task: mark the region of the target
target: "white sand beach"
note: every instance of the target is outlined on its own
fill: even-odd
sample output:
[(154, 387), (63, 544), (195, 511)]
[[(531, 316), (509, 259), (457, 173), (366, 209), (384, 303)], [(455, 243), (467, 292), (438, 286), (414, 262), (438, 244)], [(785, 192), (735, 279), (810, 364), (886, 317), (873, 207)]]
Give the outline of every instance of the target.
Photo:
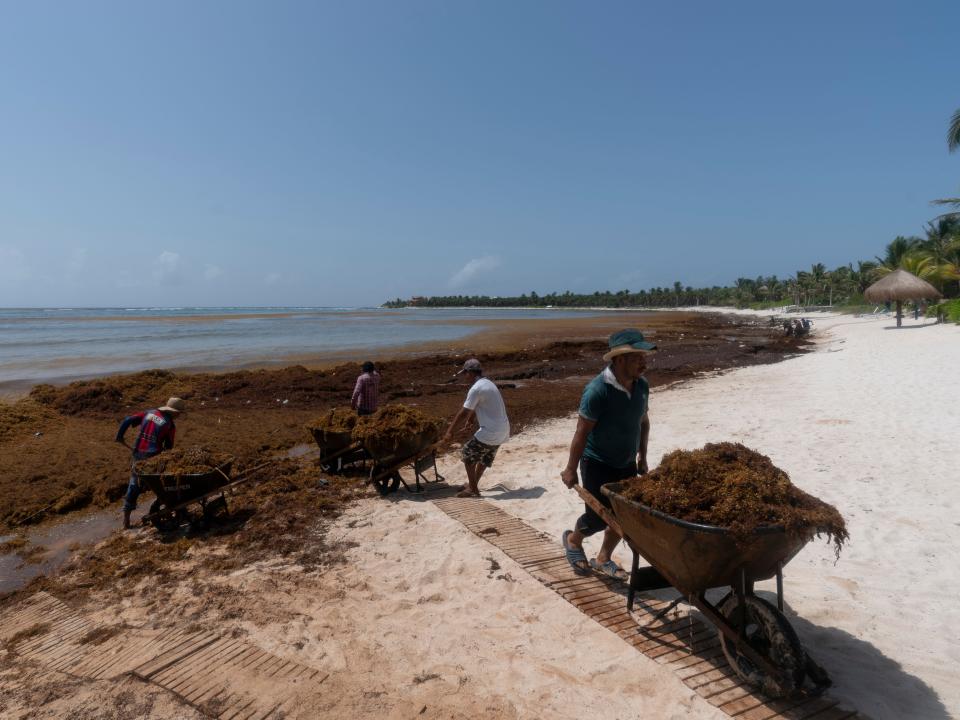
[[(815, 316), (816, 351), (780, 363), (739, 369), (655, 390), (651, 398), (650, 466), (673, 448), (695, 448), (712, 441), (736, 440), (771, 457), (801, 488), (837, 506), (847, 521), (851, 537), (838, 562), (825, 540), (811, 542), (785, 569), (786, 613), (807, 648), (834, 679), (831, 695), (876, 720), (960, 718), (960, 685), (957, 681), (960, 631), (960, 573), (951, 558), (960, 540), (960, 489), (957, 468), (960, 327), (909, 321), (898, 331), (890, 318)], [(440, 510), (429, 498), (401, 494), (361, 501), (337, 521), (328, 539), (347, 541), (346, 562), (318, 573), (266, 560), (227, 577), (197, 570), (170, 586), (159, 600), (145, 589), (89, 612), (95, 620), (138, 628), (189, 623), (236, 635), (278, 656), (321, 671), (323, 683), (308, 705), (292, 708), (288, 717), (484, 718), (727, 718), (684, 684), (669, 667), (649, 659), (528, 574), (524, 568)], [(512, 437), (480, 484), (485, 500), (558, 540), (583, 506), (558, 480), (577, 417), (572, 414)], [(105, 691), (102, 684), (76, 694), (72, 707), (94, 708)], [(191, 707), (170, 715), (169, 703), (157, 703), (145, 717), (199, 717)], [(462, 468), (453, 454), (440, 467), (451, 483), (463, 480)], [(626, 566), (630, 559), (622, 545), (615, 556)], [(9, 707), (21, 714), (30, 709), (14, 701)], [(587, 542), (595, 553), (599, 538)]]
[[(770, 456), (800, 487), (836, 505), (847, 521), (851, 538), (837, 563), (825, 541), (811, 542), (785, 569), (786, 612), (805, 645), (835, 680), (831, 693), (872, 718), (960, 718), (960, 685), (957, 681), (960, 577), (951, 558), (960, 540), (960, 502), (955, 443), (960, 424), (956, 402), (960, 388), (960, 328), (906, 320), (900, 331), (889, 318), (819, 317), (814, 322), (818, 351), (777, 364), (740, 369), (653, 392), (651, 403), (651, 462), (674, 448), (693, 448), (712, 441), (735, 440)], [(577, 718), (591, 716), (664, 718), (725, 716), (686, 688), (669, 670), (644, 657), (526, 574), (517, 564), (432, 506), (400, 495), (395, 502), (366, 502), (344, 517), (338, 533), (359, 545), (349, 552), (350, 565), (335, 573), (343, 591), (337, 598), (309, 598), (301, 609), (310, 619), (298, 633), (317, 639), (309, 662), (343, 678), (346, 707), (374, 709), (363, 701), (363, 692), (375, 691), (389, 717), (402, 717), (440, 702), (448, 716)], [(481, 483), (486, 499), (558, 539), (583, 507), (558, 479), (576, 419), (573, 415), (512, 438)], [(461, 477), (451, 459), (445, 472), (451, 481)], [(630, 558), (621, 545), (618, 558), (625, 565)], [(415, 675), (434, 679), (411, 686)]]

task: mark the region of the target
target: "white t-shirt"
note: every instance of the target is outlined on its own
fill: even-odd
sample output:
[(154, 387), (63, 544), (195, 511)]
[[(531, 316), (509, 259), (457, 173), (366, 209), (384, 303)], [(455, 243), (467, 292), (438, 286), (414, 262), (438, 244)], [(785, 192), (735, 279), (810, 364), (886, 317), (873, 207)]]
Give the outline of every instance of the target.
[(463, 407), (475, 411), (479, 425), (479, 429), (475, 434), (475, 438), (484, 444), (496, 446), (500, 445), (508, 439), (510, 430), (509, 423), (501, 393), (495, 384), (487, 378), (481, 377), (470, 387)]

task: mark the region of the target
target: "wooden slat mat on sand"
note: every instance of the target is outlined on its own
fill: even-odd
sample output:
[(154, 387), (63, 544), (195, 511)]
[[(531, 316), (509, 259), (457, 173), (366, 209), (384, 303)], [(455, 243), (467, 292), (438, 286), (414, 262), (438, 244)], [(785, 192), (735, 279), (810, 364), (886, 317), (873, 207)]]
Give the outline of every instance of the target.
[(0, 619), (0, 642), (6, 643), (16, 655), (36, 661), (46, 670), (94, 680), (109, 679), (130, 675), (167, 689), (208, 716), (230, 720), (281, 717), (290, 709), (307, 707), (326, 677), (318, 677), (319, 671), (278, 657), (238, 639), (209, 632), (190, 632), (183, 630), (163, 632), (111, 628), (92, 622), (45, 592), (38, 592)]
[(729, 715), (742, 720), (767, 720), (783, 718), (791, 720), (852, 720), (863, 716), (825, 695), (787, 700), (772, 701), (753, 691), (739, 679), (727, 663), (714, 628), (689, 615), (678, 619), (656, 620), (654, 616), (669, 603), (638, 594), (633, 614), (626, 612), (626, 583), (596, 575), (582, 576), (573, 573), (557, 540), (534, 529), (484, 500), (473, 498), (444, 498), (433, 501), (438, 508), (517, 562), (536, 578), (600, 624), (615, 633), (646, 656), (673, 669), (679, 679), (710, 703)]

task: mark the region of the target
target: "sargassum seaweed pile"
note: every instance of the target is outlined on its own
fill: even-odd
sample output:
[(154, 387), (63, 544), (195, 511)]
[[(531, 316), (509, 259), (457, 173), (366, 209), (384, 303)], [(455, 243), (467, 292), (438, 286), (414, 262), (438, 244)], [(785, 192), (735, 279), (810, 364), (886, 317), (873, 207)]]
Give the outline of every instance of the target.
[(424, 436), (435, 438), (443, 424), (442, 420), (428, 415), (415, 408), (399, 404), (391, 404), (383, 407), (372, 415), (359, 418), (353, 432), (353, 439), (365, 444), (370, 443), (383, 447), (398, 448), (413, 437)]
[(358, 420), (357, 412), (349, 408), (337, 407), (328, 411), (307, 425), (307, 429), (311, 431), (317, 430), (335, 433), (350, 433), (354, 428)]
[(678, 450), (665, 455), (658, 467), (649, 473), (625, 483), (623, 495), (666, 514), (687, 521), (729, 529), (738, 543), (745, 543), (757, 527), (781, 525), (789, 535), (809, 540), (816, 535), (825, 535), (833, 542), (837, 557), (848, 534), (844, 520), (836, 508), (794, 486), (786, 472), (776, 467), (769, 458), (738, 443), (724, 442), (708, 444), (701, 449), (689, 451)]
[(166, 475), (175, 476), (203, 474), (221, 466), (230, 460), (231, 456), (225, 453), (214, 451), (198, 446), (181, 449), (173, 449), (147, 459), (140, 461), (136, 464), (136, 473), (143, 475)]

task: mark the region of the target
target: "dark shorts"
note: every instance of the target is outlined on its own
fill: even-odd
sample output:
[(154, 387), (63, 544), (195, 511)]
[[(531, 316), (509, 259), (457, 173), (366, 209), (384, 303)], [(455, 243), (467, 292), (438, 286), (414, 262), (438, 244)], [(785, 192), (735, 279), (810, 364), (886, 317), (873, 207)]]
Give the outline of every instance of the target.
[[(637, 476), (637, 467), (635, 463), (622, 468), (615, 468), (593, 459), (582, 457), (579, 467), (581, 482), (584, 488), (607, 508), (611, 508), (610, 500), (599, 489), (604, 485)], [(577, 519), (576, 528), (583, 536), (590, 536), (605, 529), (608, 525), (593, 509), (585, 504), (585, 513)]]
[(488, 468), (492, 466), (495, 457), (498, 451), (499, 446), (488, 445), (479, 441), (474, 436), (462, 447), (461, 454), (461, 458), (465, 464), (482, 464)]

